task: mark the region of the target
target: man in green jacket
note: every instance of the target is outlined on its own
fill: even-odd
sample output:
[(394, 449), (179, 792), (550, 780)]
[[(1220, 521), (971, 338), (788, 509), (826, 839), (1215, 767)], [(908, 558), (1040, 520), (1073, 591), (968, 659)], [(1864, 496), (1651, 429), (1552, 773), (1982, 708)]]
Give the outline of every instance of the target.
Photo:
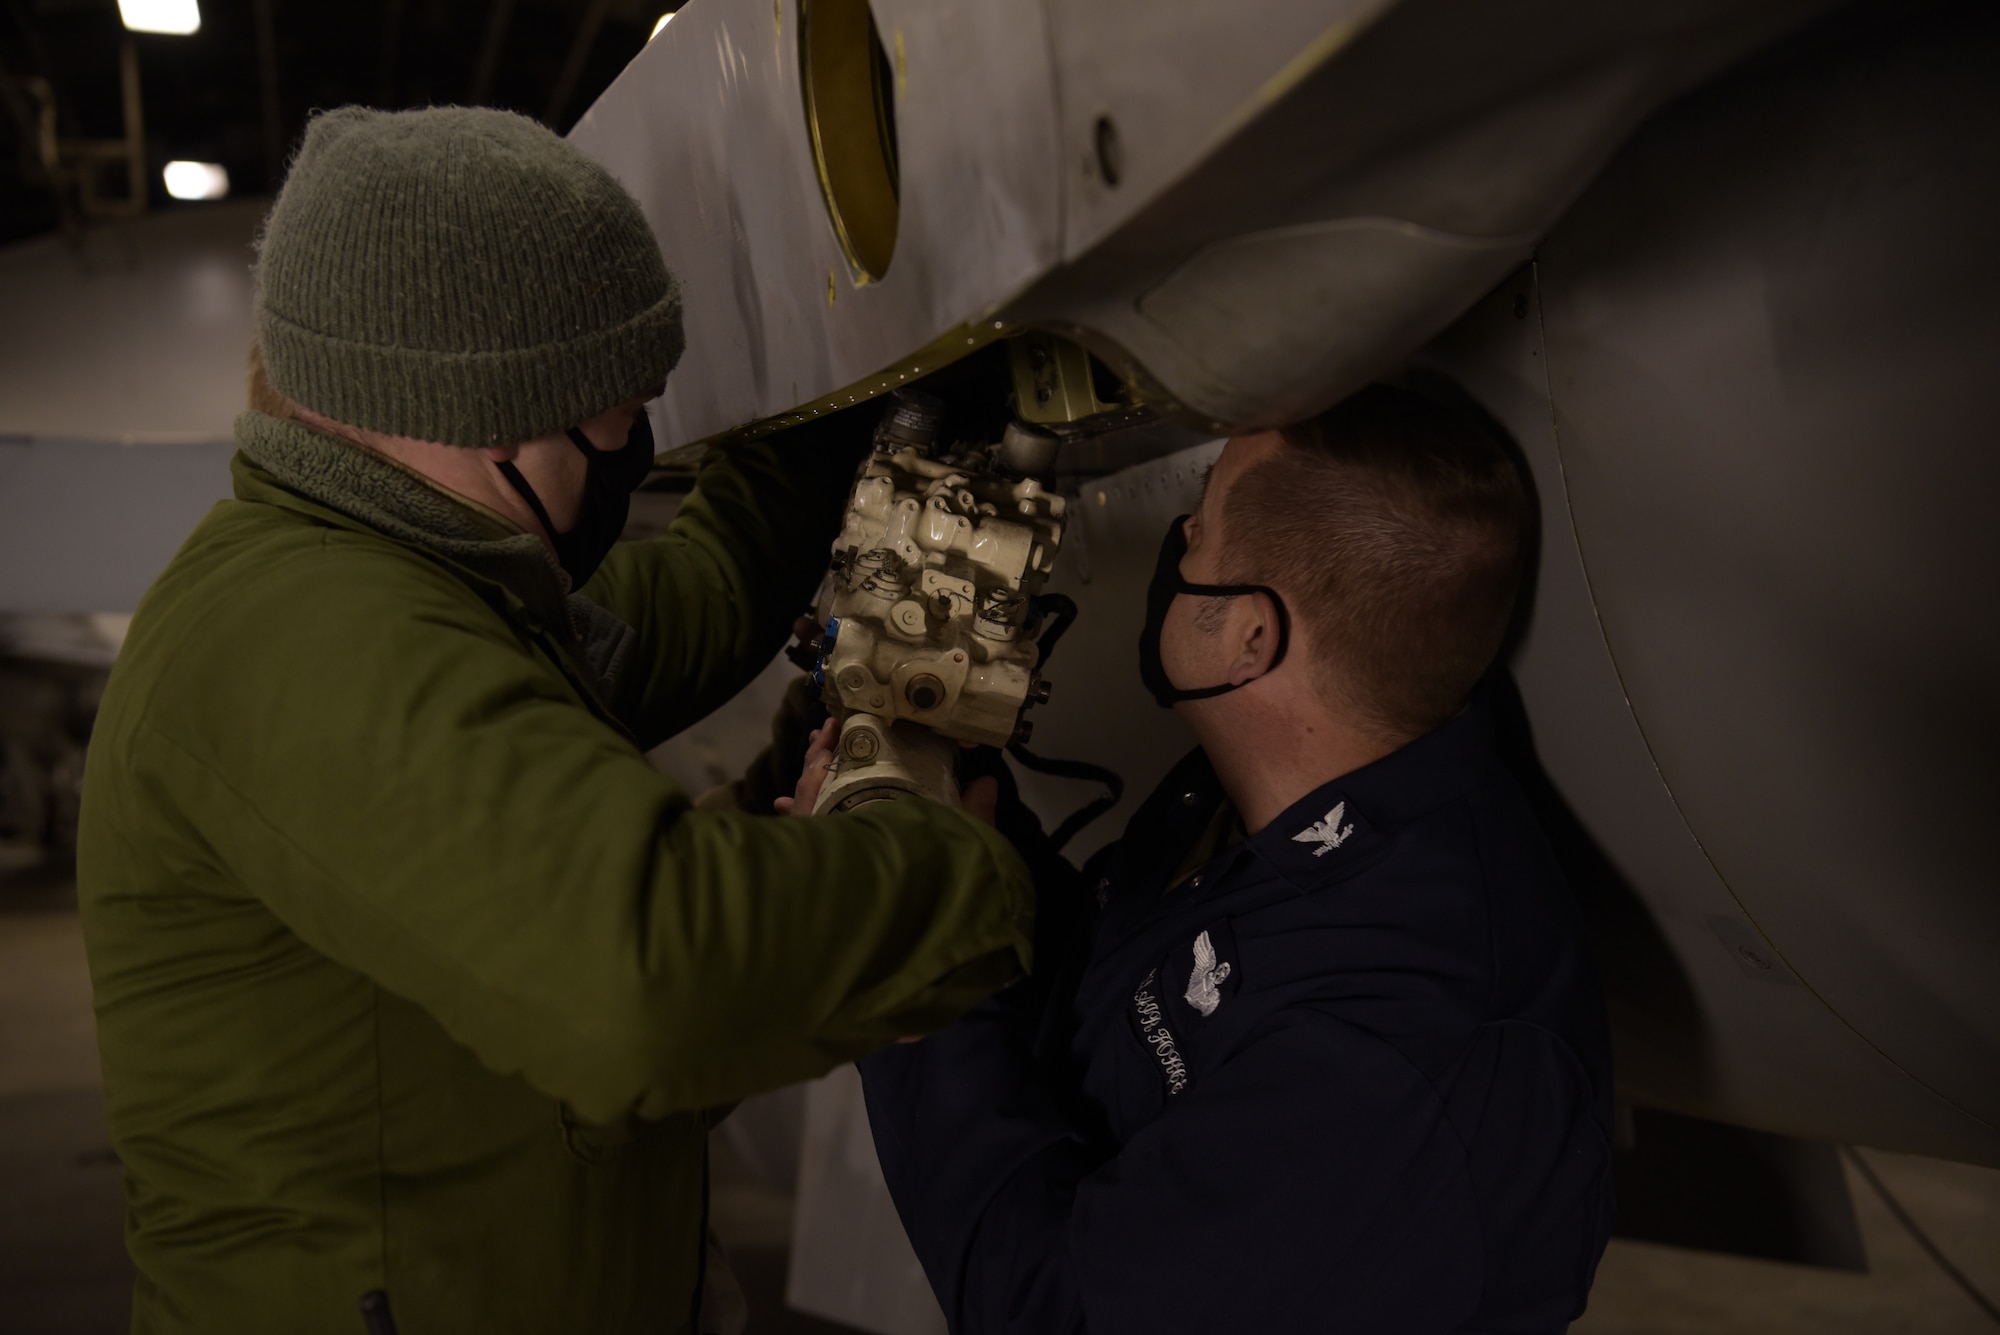
[(524, 118), (467, 108), (384, 114), (346, 108), (313, 122), (260, 241), (256, 410), (239, 419), (233, 498), (207, 516), (141, 604), (105, 698), (88, 762), (78, 874), (113, 1134), (127, 1170), (136, 1331), (316, 1335), (562, 1332), (686, 1332), (701, 1301), (707, 1111), (941, 1025), (1025, 968), (1032, 901), (1026, 870), (1001, 838), (961, 811), (909, 800), (816, 822), (699, 811), (641, 753), (733, 695), (777, 650), (818, 579), (860, 448), (851, 425), (713, 453), (666, 537), (610, 548), (652, 449), (643, 411), (682, 349), (678, 293), (636, 204), (603, 170)]

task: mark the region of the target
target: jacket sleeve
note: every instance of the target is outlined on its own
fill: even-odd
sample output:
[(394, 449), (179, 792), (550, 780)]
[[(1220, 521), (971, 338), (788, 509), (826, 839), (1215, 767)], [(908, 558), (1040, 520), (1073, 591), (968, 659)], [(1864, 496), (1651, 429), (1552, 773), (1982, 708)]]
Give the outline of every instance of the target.
[(809, 611), (859, 462), (867, 447), (875, 406), (869, 405), (764, 440), (710, 451), (667, 533), (653, 540), (620, 544), (581, 592), (629, 624), (637, 633), (637, 654), (622, 678), (618, 712), (633, 724), (643, 747), (652, 747), (723, 704), (763, 668), (786, 642), (796, 617)]
[[(1001, 997), (919, 1044), (875, 1054), (860, 1063), (875, 1142), (891, 1194), (955, 1335), (1208, 1335), (1220, 1331), (1419, 1335), (1455, 1330), (1477, 1305), (1481, 1242), (1459, 1146), (1429, 1085), (1390, 1048), (1322, 1014), (1281, 1012), (1259, 1035), (1183, 1091), (1114, 1154), (1092, 1151), (1091, 1137), (1034, 1065)], [(1160, 1083), (1159, 1071), (1135, 1035), (1121, 1079)]]
[(956, 810), (914, 800), (813, 820), (701, 812), (610, 726), (588, 712), (508, 624), (467, 599), (452, 577), (409, 555), (399, 573), (396, 616), (381, 618), (382, 595), (349, 558), (316, 583), (294, 570), (270, 598), (313, 605), (310, 619), (251, 605), (236, 615), (285, 627), (283, 653), (230, 663), (213, 656), (160, 688), (129, 760), (135, 779), (183, 815), (186, 845), (318, 951), (421, 1006), (496, 1071), (516, 1073), (592, 1120), (702, 1108), (811, 1076), (904, 1035), (944, 1025), (1028, 962), (1033, 893), (1022, 863), (999, 836)]

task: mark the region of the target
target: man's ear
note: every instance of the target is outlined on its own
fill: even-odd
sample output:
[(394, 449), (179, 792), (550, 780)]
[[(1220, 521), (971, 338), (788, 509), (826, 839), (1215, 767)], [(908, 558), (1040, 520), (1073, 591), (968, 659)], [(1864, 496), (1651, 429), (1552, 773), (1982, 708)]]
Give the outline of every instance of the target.
[(1230, 632), (1234, 646), (1234, 654), (1227, 679), (1234, 686), (1261, 676), (1271, 669), (1281, 641), (1277, 611), (1270, 597), (1263, 593), (1252, 593), (1234, 600), (1239, 610), (1231, 619)]

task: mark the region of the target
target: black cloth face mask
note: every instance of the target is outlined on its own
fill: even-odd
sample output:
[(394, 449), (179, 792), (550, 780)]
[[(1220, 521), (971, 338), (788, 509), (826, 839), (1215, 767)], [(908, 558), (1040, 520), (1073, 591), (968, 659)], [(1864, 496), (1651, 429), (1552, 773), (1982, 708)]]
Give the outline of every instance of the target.
[(1183, 515), (1170, 523), (1147, 594), (1147, 614), (1139, 645), (1141, 678), (1159, 706), (1167, 709), (1179, 702), (1213, 697), (1235, 690), (1247, 681), (1189, 689), (1177, 688), (1166, 673), (1161, 656), (1161, 639), (1166, 618), (1176, 596), (1231, 597), (1262, 594), (1270, 598), (1277, 613), (1278, 639), (1276, 650), (1265, 672), (1276, 669), (1283, 660), (1289, 644), (1289, 616), (1284, 601), (1273, 589), (1259, 584), (1211, 585), (1188, 582), (1179, 571), (1187, 549), (1184, 525), (1189, 516)]
[(579, 426), (569, 429), (567, 437), (586, 457), (587, 469), (577, 519), (568, 531), (558, 534), (542, 501), (512, 461), (499, 463), (500, 471), (534, 513), (550, 537), (557, 560), (576, 590), (586, 583), (612, 549), (625, 526), (629, 513), (630, 497), (651, 470), (655, 456), (654, 439), (648, 414), (643, 408), (638, 412), (624, 446), (614, 451), (598, 450)]

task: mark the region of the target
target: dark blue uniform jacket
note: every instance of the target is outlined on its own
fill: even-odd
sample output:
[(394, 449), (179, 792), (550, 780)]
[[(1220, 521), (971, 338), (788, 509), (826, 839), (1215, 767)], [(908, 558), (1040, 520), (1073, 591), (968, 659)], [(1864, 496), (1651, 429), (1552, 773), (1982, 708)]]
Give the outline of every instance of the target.
[[(1264, 829), (1173, 882), (1225, 800), (1203, 754), (1190, 754), (1133, 818), (1123, 840), (1091, 864), (1061, 939), (1045, 943), (1039, 974), (942, 1032), (861, 1063), (878, 1155), (907, 1231), (957, 1335), (1114, 1335), (1561, 1331), (1581, 1310), (1610, 1226), (1610, 1066), (1603, 1014), (1566, 887), (1523, 794), (1496, 757), (1488, 717), (1477, 708), (1400, 750), (1309, 795)], [(1062, 900), (1042, 909), (1052, 925), (1064, 919)]]

